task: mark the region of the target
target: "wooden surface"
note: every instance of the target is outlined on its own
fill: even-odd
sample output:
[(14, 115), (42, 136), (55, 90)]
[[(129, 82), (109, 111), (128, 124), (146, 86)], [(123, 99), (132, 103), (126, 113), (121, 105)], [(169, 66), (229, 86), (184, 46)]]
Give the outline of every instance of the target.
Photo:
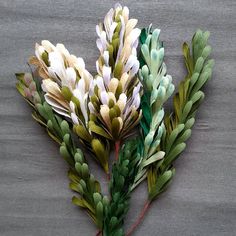
[[(0, 146), (0, 236), (54, 236), (95, 235), (96, 230), (88, 216), (71, 203), (72, 192), (68, 189), (67, 168), (59, 154), (57, 145), (50, 140), (42, 128), (31, 119), (29, 107), (17, 93), (15, 87), (14, 73), (28, 70), (26, 63), (28, 57), (34, 53), (34, 43), (44, 39), (50, 39), (53, 43), (62, 42), (72, 53), (84, 58), (90, 71), (95, 73), (95, 61), (99, 54), (95, 44), (95, 26), (115, 2), (106, 0), (75, 1), (69, 0), (52, 1), (0, 0)], [(149, 235), (168, 235), (179, 236), (186, 235), (217, 236), (221, 235), (230, 236), (236, 235), (236, 116), (236, 1), (232, 0), (189, 0), (175, 1), (171, 0), (149, 1), (132, 0), (125, 3), (130, 8), (131, 16), (139, 19), (139, 27), (147, 26), (152, 22), (154, 26), (162, 29), (161, 37), (165, 45), (167, 69), (177, 83), (185, 74), (181, 50), (181, 46), (184, 40), (190, 40), (195, 30), (200, 27), (211, 32), (210, 42), (214, 51), (212, 55), (216, 62), (213, 77), (205, 89), (206, 98), (198, 114), (192, 137), (187, 144), (187, 149), (176, 163), (176, 176), (170, 188), (154, 203), (145, 220), (135, 233), (136, 236)], [(126, 228), (133, 223), (145, 199), (145, 185), (142, 185), (132, 196), (131, 208), (127, 218)], [(99, 172), (99, 167), (92, 165), (97, 176), (103, 178)]]

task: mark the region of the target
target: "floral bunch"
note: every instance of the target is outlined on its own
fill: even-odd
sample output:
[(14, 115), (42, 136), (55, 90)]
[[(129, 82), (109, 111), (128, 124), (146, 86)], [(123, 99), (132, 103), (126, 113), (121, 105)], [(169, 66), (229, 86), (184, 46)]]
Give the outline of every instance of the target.
[[(35, 56), (30, 58), (29, 63), (35, 68), (29, 73), (22, 73), (16, 74), (18, 91), (33, 108), (32, 117), (46, 129), (50, 137), (59, 144), (62, 157), (67, 161), (69, 169), (68, 176), (71, 182), (70, 187), (76, 194), (72, 200), (74, 204), (86, 210), (98, 228), (97, 235), (110, 236), (130, 235), (136, 228), (142, 220), (152, 201), (167, 188), (175, 173), (173, 165), (175, 160), (185, 148), (187, 139), (191, 136), (191, 129), (194, 124), (197, 110), (205, 96), (202, 90), (205, 83), (211, 78), (214, 60), (208, 59), (212, 48), (207, 44), (209, 32), (198, 31), (194, 34), (191, 47), (187, 43), (183, 43), (183, 51), (187, 73), (185, 79), (178, 84), (178, 89), (173, 99), (173, 110), (168, 110), (165, 106), (166, 102), (174, 92), (174, 86), (164, 61), (164, 48), (163, 43), (160, 39), (160, 29), (154, 29), (150, 26), (141, 30), (136, 28), (137, 20), (129, 17), (129, 8), (116, 4), (106, 15), (103, 22), (96, 26), (96, 30), (98, 37), (96, 41), (100, 54), (96, 62), (97, 74), (91, 75), (86, 68), (83, 59), (72, 54), (61, 44), (54, 45), (45, 39), (35, 46)], [(148, 199), (136, 222), (126, 234), (123, 227), (132, 191), (145, 179), (147, 183)], [(91, 158), (97, 161), (108, 175), (109, 181), (109, 196), (103, 195), (99, 181), (92, 175), (87, 160)], [(76, 138), (80, 141), (81, 147), (76, 147)], [(115, 151), (116, 159), (111, 158), (113, 148)]]

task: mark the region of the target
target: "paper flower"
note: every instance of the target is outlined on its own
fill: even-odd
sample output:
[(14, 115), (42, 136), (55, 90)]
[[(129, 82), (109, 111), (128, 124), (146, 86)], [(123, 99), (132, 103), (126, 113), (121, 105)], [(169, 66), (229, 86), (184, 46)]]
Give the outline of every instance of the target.
[(129, 135), (130, 131), (138, 122), (141, 115), (140, 106), (140, 95), (141, 85), (136, 75), (139, 68), (139, 62), (137, 58), (137, 54), (138, 38), (140, 34), (140, 30), (138, 28), (134, 28), (137, 23), (137, 19), (129, 19), (129, 11), (127, 7), (122, 8), (121, 5), (117, 4), (114, 9), (112, 7), (105, 17), (104, 23), (97, 26), (96, 29), (98, 35), (97, 46), (101, 54), (96, 63), (98, 74), (95, 79), (91, 93), (91, 100), (89, 103), (90, 112), (98, 117), (96, 120), (91, 122), (90, 126), (92, 131), (96, 132), (96, 126), (101, 124), (104, 132), (98, 132), (107, 138), (114, 140), (119, 140)]
[[(31, 58), (30, 62), (38, 66), (39, 75), (43, 78), (42, 85), (43, 90), (45, 93), (45, 99), (53, 108), (56, 112), (67, 117), (71, 117), (74, 123), (80, 123), (86, 126), (88, 122), (88, 117), (87, 102), (88, 96), (89, 86), (92, 80), (91, 74), (85, 69), (85, 64), (82, 58), (78, 58), (70, 53), (64, 46), (63, 44), (58, 44), (55, 46), (47, 40), (43, 40), (40, 45), (36, 43), (36, 47), (35, 51), (36, 57)], [(75, 108), (74, 103), (76, 103), (77, 112), (81, 115), (79, 116), (75, 116)]]

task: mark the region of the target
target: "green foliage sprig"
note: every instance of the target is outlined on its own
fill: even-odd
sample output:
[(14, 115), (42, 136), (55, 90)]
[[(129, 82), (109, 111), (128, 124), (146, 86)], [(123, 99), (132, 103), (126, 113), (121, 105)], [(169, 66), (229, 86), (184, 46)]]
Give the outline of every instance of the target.
[(214, 61), (208, 58), (211, 52), (211, 48), (208, 44), (207, 41), (209, 37), (209, 32), (203, 32), (199, 29), (194, 35), (192, 41), (192, 55), (190, 49), (187, 43), (183, 43), (183, 53), (188, 74), (183, 81), (181, 81), (178, 87), (178, 91), (175, 95), (173, 105), (175, 110), (170, 114), (165, 114), (165, 131), (161, 141), (160, 149), (165, 152), (165, 155), (162, 162), (158, 167), (154, 165), (152, 169), (149, 170), (148, 187), (149, 185), (149, 198), (152, 199), (154, 198), (164, 191), (167, 185), (174, 175), (173, 163), (180, 154), (185, 149), (187, 140), (191, 135), (191, 129), (195, 121), (195, 116), (198, 108), (204, 98), (204, 94), (201, 90), (205, 83), (211, 78)]
[(208, 39), (210, 34), (208, 31), (204, 32), (199, 29), (194, 35), (192, 41), (192, 53), (187, 43), (183, 43), (183, 53), (188, 74), (184, 80), (179, 83), (178, 91), (174, 97), (174, 112), (171, 114), (166, 114), (165, 121), (166, 132), (161, 143), (161, 149), (166, 153), (164, 162), (161, 167), (162, 171), (166, 170), (171, 166), (173, 162), (184, 149), (186, 140), (191, 136), (191, 129), (194, 123), (197, 110), (204, 98), (204, 93), (202, 90), (203, 87), (211, 77), (214, 64), (214, 60), (208, 58), (211, 52), (211, 46), (208, 45)]
[[(17, 88), (20, 93), (30, 104), (34, 109), (32, 115), (35, 120), (46, 128), (50, 137), (60, 145), (60, 152), (63, 158), (65, 159), (69, 166), (68, 176), (71, 181), (70, 186), (71, 189), (80, 194), (80, 198), (74, 197), (72, 200), (74, 204), (85, 209), (99, 228), (102, 229), (103, 219), (101, 212), (108, 201), (106, 196), (102, 196), (99, 182), (89, 173), (89, 169), (81, 149), (75, 147), (74, 143), (71, 136), (71, 131), (68, 122), (64, 120), (58, 115), (55, 114), (50, 105), (49, 106), (42, 95), (41, 87), (36, 85), (38, 81), (29, 73), (16, 74), (17, 82)], [(100, 201), (100, 200), (102, 200), (102, 205)]]
[(138, 164), (140, 160), (140, 150), (138, 150), (139, 145), (136, 144), (141, 141), (137, 139), (132, 140), (128, 140), (125, 144), (121, 149), (119, 154), (119, 158), (118, 162), (113, 165), (112, 172), (112, 176), (110, 182), (110, 190), (111, 200), (109, 204), (106, 208), (105, 215), (104, 227), (103, 232), (103, 236), (124, 236), (124, 231), (122, 227), (124, 222), (124, 218), (129, 208), (129, 200), (131, 193), (131, 188), (134, 182), (138, 169)]
[(173, 104), (174, 106), (174, 110), (171, 114), (166, 113), (164, 119), (165, 128), (161, 140), (159, 149), (165, 152), (165, 155), (161, 161), (152, 163), (150, 168), (148, 170), (148, 199), (136, 223), (130, 228), (128, 235), (132, 233), (142, 220), (151, 202), (165, 190), (171, 181), (175, 173), (175, 169), (173, 167), (173, 163), (185, 148), (187, 139), (191, 136), (191, 129), (194, 124), (197, 110), (204, 99), (204, 92), (201, 90), (206, 83), (211, 77), (214, 64), (214, 60), (208, 58), (211, 52), (211, 48), (207, 42), (210, 35), (208, 31), (204, 32), (198, 30), (194, 35), (192, 39), (192, 53), (187, 43), (183, 43), (183, 53), (188, 74), (183, 81), (181, 81), (178, 87), (178, 91), (175, 95)]
[(165, 128), (163, 123), (164, 113), (163, 105), (168, 98), (170, 97), (174, 90), (174, 86), (172, 83), (172, 79), (170, 75), (167, 75), (166, 66), (163, 60), (164, 58), (164, 49), (161, 41), (159, 40), (160, 30), (156, 28), (153, 32), (150, 24), (149, 28), (142, 30), (140, 38), (141, 48), (140, 63), (141, 67), (139, 71), (139, 76), (144, 88), (144, 92), (141, 98), (141, 107), (143, 111), (143, 116), (140, 122), (142, 137), (143, 137), (142, 148), (142, 159), (139, 167), (139, 171), (135, 179), (134, 188), (147, 177), (147, 171), (151, 164), (158, 162), (164, 157), (165, 153), (159, 149), (160, 142)]

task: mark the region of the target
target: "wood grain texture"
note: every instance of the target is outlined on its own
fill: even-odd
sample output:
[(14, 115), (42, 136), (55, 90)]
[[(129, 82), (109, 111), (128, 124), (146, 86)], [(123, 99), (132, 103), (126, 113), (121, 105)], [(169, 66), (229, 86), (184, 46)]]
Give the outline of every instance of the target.
[[(72, 1), (73, 0), (46, 1), (0, 0), (0, 137), (0, 236), (54, 236), (95, 235), (95, 228), (87, 216), (70, 202), (73, 193), (68, 189), (67, 168), (58, 151), (58, 147), (47, 136), (43, 129), (31, 119), (29, 107), (17, 93), (15, 87), (14, 73), (28, 70), (26, 63), (28, 57), (34, 53), (34, 43), (44, 39), (50, 39), (53, 43), (62, 42), (74, 54), (84, 58), (88, 68), (93, 74), (98, 53), (95, 43), (95, 26), (115, 2), (106, 0)], [(216, 62), (213, 77), (205, 89), (206, 98), (198, 114), (192, 137), (188, 142), (187, 149), (176, 163), (176, 175), (172, 185), (153, 205), (143, 223), (134, 234), (135, 236), (150, 235), (167, 235), (180, 236), (184, 235), (219, 236), (223, 235), (227, 236), (236, 235), (236, 144), (236, 43), (236, 2), (232, 0), (183, 0), (179, 1), (165, 0), (133, 0), (124, 2), (130, 8), (131, 16), (139, 19), (139, 27), (147, 26), (152, 22), (154, 26), (162, 29), (161, 38), (164, 41), (168, 71), (173, 77), (176, 83), (184, 77), (185, 73), (181, 51), (181, 46), (184, 40), (190, 40), (195, 30), (200, 27), (211, 32), (210, 42), (214, 50), (212, 56)], [(127, 218), (126, 228), (133, 223), (146, 197), (145, 183), (133, 194), (131, 208)], [(97, 166), (92, 165), (96, 175), (106, 183)]]

